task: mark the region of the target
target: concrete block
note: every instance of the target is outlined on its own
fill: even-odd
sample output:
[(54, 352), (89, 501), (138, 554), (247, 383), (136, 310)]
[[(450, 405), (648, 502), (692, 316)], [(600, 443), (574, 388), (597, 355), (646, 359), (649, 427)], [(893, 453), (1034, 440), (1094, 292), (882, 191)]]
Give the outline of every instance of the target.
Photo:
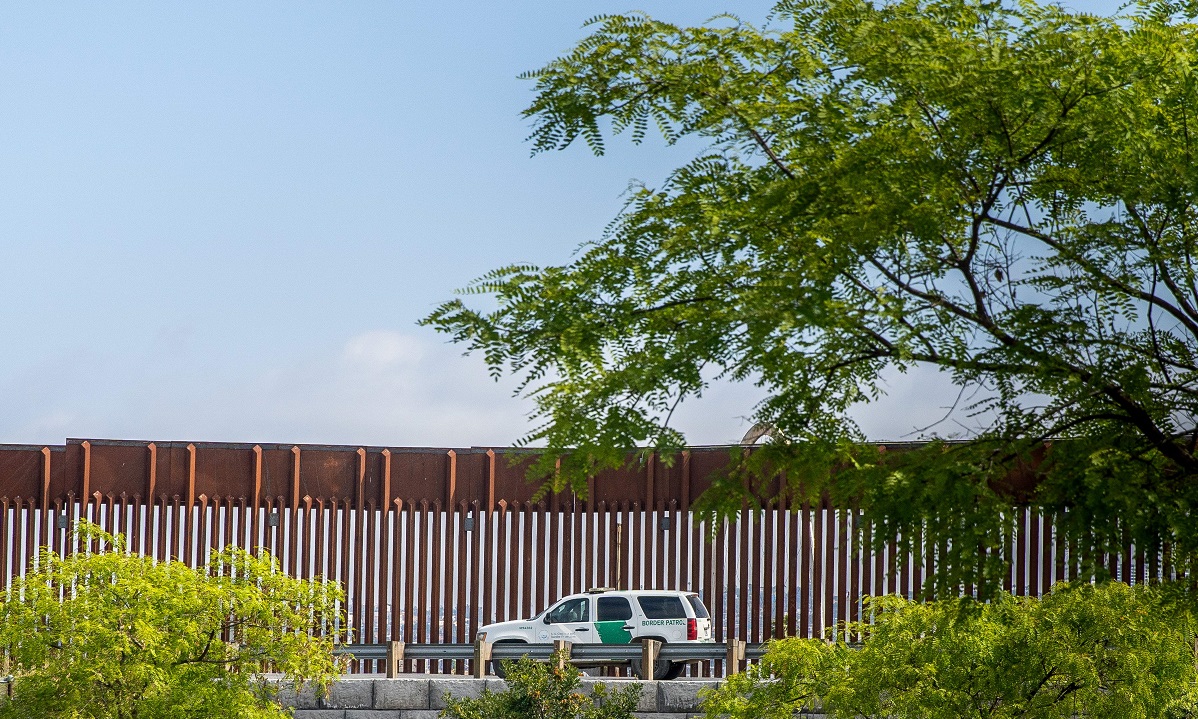
[(315, 709), (324, 707), (323, 697), (318, 697), (314, 686), (310, 684), (304, 684), (297, 691), (294, 685), (288, 682), (279, 682), (277, 699), (281, 706), (299, 709)]
[(649, 712), (634, 712), (633, 717), (637, 719), (682, 719), (682, 715), (671, 713)]
[(709, 681), (664, 681), (658, 683), (658, 697), (657, 710), (661, 712), (680, 713), (699, 713), (701, 701), (698, 696), (700, 690), (714, 688), (716, 684)]
[(603, 680), (596, 679), (591, 677), (583, 676), (581, 678), (578, 693), (584, 696), (589, 696), (592, 694), (594, 686), (600, 683), (604, 683)]
[(399, 719), (440, 719), (440, 712), (437, 710), (400, 710), (398, 714)]
[(429, 679), (403, 678), (381, 679), (375, 681), (373, 709), (381, 710), (429, 709), (430, 703)]
[(640, 691), (638, 702), (633, 711), (638, 712), (658, 712), (658, 700), (657, 681), (647, 682), (632, 678), (607, 678), (590, 682), (592, 686), (596, 684), (604, 684), (610, 694), (630, 686), (637, 687)]
[(350, 709), (371, 709), (374, 705), (374, 688), (375, 680), (371, 678), (342, 678), (331, 685), (328, 699), (325, 702), (324, 706), (329, 708)]
[[(429, 708), (437, 710), (446, 708), (445, 697), (446, 693), (455, 698), (479, 698), (485, 689), (489, 688), (490, 680), (481, 680), (469, 678), (461, 679), (429, 679)], [(506, 685), (498, 690), (503, 691)], [(492, 687), (492, 693), (497, 690)]]
[(345, 719), (401, 719), (402, 713), (400, 710), (353, 709), (352, 709), (345, 711)]
[(345, 719), (345, 710), (341, 709), (297, 709), (294, 715), (294, 719)]

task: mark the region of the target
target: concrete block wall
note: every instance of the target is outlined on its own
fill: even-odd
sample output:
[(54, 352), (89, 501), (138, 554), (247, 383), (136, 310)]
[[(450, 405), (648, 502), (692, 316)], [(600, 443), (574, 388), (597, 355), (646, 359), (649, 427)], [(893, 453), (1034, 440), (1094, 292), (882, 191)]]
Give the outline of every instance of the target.
[[(345, 678), (333, 685), (327, 698), (317, 697), (310, 687), (297, 692), (289, 686), (281, 688), (279, 698), (283, 706), (295, 708), (295, 719), (436, 719), (445, 707), (445, 694), (455, 697), (478, 697), (486, 688), (495, 694), (506, 690), (506, 683), (496, 678), (430, 677), (426, 676), (390, 679), (360, 678)], [(614, 689), (632, 684), (641, 687), (640, 699), (635, 716), (639, 719), (690, 719), (701, 715), (699, 689), (718, 687), (719, 681), (677, 681), (645, 682), (633, 679), (591, 679), (583, 677), (582, 692), (588, 695), (596, 683), (603, 683)], [(823, 719), (819, 714), (804, 719)]]

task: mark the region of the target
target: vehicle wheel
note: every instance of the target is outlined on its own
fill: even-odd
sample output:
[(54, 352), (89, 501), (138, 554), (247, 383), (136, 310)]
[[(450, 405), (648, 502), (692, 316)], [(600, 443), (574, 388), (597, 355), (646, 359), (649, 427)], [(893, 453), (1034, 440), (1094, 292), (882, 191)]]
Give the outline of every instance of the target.
[[(503, 665), (504, 661), (513, 662), (519, 658), (512, 658), (503, 660), (495, 659), (489, 660), (491, 673), (500, 679), (505, 679), (507, 674), (506, 670)], [(495, 644), (524, 644), (524, 642), (513, 640), (497, 642)]]
[(678, 678), (685, 670), (687, 666), (687, 662), (673, 662), (670, 670), (666, 672), (662, 678), (665, 680), (672, 680)]
[[(669, 675), (673, 668), (674, 662), (667, 660), (658, 659), (654, 664), (653, 669), (653, 677), (657, 680), (669, 679), (674, 678)], [(637, 677), (643, 679), (645, 675), (642, 664), (641, 659), (633, 659), (630, 664), (632, 673)], [(662, 642), (663, 646), (666, 643)]]

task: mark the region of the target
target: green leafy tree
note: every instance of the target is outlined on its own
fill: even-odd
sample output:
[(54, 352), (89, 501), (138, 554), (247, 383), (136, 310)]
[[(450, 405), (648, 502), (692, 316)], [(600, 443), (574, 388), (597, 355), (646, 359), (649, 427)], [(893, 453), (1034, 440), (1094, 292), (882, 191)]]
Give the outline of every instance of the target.
[(267, 664), (291, 682), (313, 681), (322, 689), (339, 674), (330, 634), (319, 631), (336, 621), (339, 586), (289, 578), (269, 554), (255, 556), (234, 547), (212, 553), (208, 566), (193, 569), (178, 561), (158, 562), (128, 552), (123, 536), (111, 536), (92, 524), (81, 523), (76, 532), (86, 551), (63, 556), (47, 550), (40, 552), (37, 567), (15, 582), (0, 604), (0, 644), (15, 679), (11, 700), (0, 699), (0, 718), (141, 719), (188, 717), (270, 718), (290, 715), (274, 701), (275, 687), (260, 676)]
[[(1027, 0), (785, 0), (762, 29), (730, 16), (687, 28), (636, 14), (597, 17), (575, 49), (531, 74), (538, 95), (527, 110), (535, 153), (564, 148), (580, 140), (600, 155), (611, 135), (698, 139), (706, 148), (654, 187), (639, 186), (605, 235), (562, 267), (512, 266), (492, 271), (464, 291), (491, 297), (489, 309), (449, 300), (423, 321), (484, 356), (494, 374), (513, 373), (536, 403), (540, 423), (523, 441), (549, 448), (534, 471), (558, 488), (625, 461), (629, 451), (676, 450), (685, 440), (669, 423), (678, 403), (702, 394), (714, 377), (753, 383), (765, 394), (753, 417), (774, 438), (745, 469), (751, 477), (786, 472), (789, 493), (827, 491), (885, 522), (880, 542), (926, 525), (932, 543), (948, 539), (939, 586), (949, 590), (963, 580), (989, 588), (1002, 566), (977, 560), (977, 549), (1001, 546), (1002, 509), (1029, 497), (1052, 510), (1070, 507), (1069, 529), (1088, 547), (1114, 544), (1128, 531), (1140, 547), (1171, 545), (1180, 568), (1198, 556), (1198, 526), (1190, 520), (1198, 498), (1198, 314), (1198, 169), (1192, 153), (1198, 115), (1198, 4), (1145, 2), (1128, 15), (1106, 18)], [(929, 444), (913, 451), (877, 454), (845, 412), (882, 394), (880, 375), (917, 369), (947, 374), (962, 393), (953, 421), (964, 420), (964, 433), (928, 429)], [(732, 476), (705, 496), (708, 508), (733, 512), (741, 508), (743, 477)], [(1033, 498), (1016, 476), (1027, 462), (1037, 463), (1044, 479)]]
[(604, 684), (596, 684), (589, 696), (582, 693), (580, 671), (567, 663), (564, 667), (523, 658), (517, 661), (507, 663), (506, 680), (508, 687), (507, 691), (496, 693), (485, 691), (479, 698), (447, 698), (447, 707), (440, 715), (452, 719), (630, 719), (640, 696), (640, 685), (634, 685), (610, 692)]
[(706, 697), (704, 708), (709, 719), (790, 719), (796, 710), (819, 708), (836, 719), (967, 719), (1101, 717), (1105, 719), (1159, 719), (1197, 716), (1195, 660), (1189, 619), (1156, 591), (1114, 583), (1059, 586), (1042, 600), (999, 595), (991, 604), (967, 599), (915, 604), (893, 596), (875, 600), (876, 622), (858, 628), (869, 633), (860, 649), (812, 640), (788, 639), (772, 642), (762, 663), (734, 677)]

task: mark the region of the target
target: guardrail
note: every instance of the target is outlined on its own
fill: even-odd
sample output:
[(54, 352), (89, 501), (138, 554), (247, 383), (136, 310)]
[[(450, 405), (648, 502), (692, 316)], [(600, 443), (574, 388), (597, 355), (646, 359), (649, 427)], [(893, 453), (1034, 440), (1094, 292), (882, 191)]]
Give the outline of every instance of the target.
[(736, 674), (742, 660), (759, 658), (765, 654), (765, 644), (749, 644), (736, 638), (726, 642), (709, 642), (666, 644), (653, 640), (624, 645), (602, 644), (577, 644), (564, 641), (538, 644), (476, 642), (472, 644), (450, 643), (407, 643), (396, 641), (383, 644), (341, 645), (334, 652), (358, 660), (384, 660), (388, 679), (400, 675), (404, 660), (469, 660), (473, 662), (473, 675), (478, 678), (485, 677), (491, 659), (514, 659), (525, 657), (543, 661), (554, 660), (589, 666), (627, 664), (639, 658), (644, 679), (653, 680), (652, 668), (656, 660), (687, 661), (724, 660), (726, 674)]

